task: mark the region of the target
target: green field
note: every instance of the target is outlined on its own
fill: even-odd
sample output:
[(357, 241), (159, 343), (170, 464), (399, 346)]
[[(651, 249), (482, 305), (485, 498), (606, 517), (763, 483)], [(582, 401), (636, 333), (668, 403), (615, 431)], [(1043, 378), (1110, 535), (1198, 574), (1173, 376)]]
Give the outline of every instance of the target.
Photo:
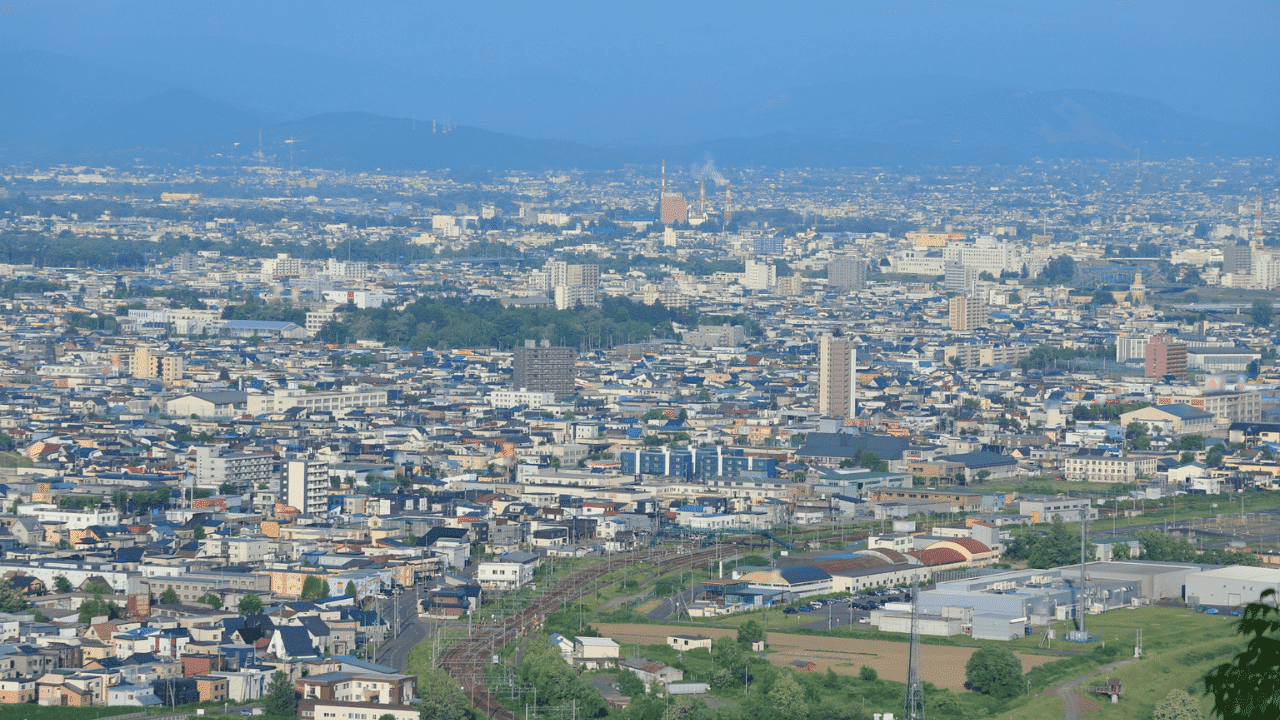
[[(1105, 696), (1081, 693), (1098, 704), (1098, 717), (1120, 719), (1150, 719), (1155, 705), (1174, 689), (1185, 689), (1200, 700), (1203, 715), (1208, 719), (1213, 698), (1202, 695), (1203, 685), (1196, 685), (1206, 672), (1222, 662), (1228, 662), (1244, 645), (1244, 638), (1235, 634), (1235, 624), (1230, 616), (1198, 614), (1188, 610), (1161, 608), (1141, 608), (1133, 610), (1117, 610), (1101, 615), (1089, 616), (1086, 625), (1091, 635), (1099, 638), (1097, 642), (1081, 646), (1054, 641), (1053, 648), (1091, 648), (1105, 642), (1122, 646), (1121, 658), (1132, 657), (1133, 642), (1138, 628), (1143, 630), (1143, 657), (1135, 663), (1115, 670), (1108, 675), (1122, 680), (1123, 695), (1118, 704), (1112, 705)], [(1033, 717), (1062, 717), (1062, 700), (1051, 693), (1043, 693), (1024, 708), (998, 716), (1010, 720), (1027, 720)], [(1012, 644), (1020, 649), (1035, 645), (1039, 638), (1025, 638)], [(1105, 684), (1105, 677), (1099, 675), (1086, 681), (1084, 685)], [(1060, 630), (1066, 629), (1063, 623), (1054, 625)]]

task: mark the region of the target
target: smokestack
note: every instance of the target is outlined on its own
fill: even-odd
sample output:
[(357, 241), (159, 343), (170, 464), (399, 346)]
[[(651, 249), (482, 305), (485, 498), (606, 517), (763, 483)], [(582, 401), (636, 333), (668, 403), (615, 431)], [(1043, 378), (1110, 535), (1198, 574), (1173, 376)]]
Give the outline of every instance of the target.
[(699, 209), (700, 214), (705, 215), (706, 211), (705, 184), (705, 180), (700, 182)]
[(665, 194), (665, 160), (661, 160), (661, 175), (660, 196), (660, 200)]
[(724, 213), (724, 224), (726, 230), (731, 218), (731, 183), (726, 182), (725, 202)]

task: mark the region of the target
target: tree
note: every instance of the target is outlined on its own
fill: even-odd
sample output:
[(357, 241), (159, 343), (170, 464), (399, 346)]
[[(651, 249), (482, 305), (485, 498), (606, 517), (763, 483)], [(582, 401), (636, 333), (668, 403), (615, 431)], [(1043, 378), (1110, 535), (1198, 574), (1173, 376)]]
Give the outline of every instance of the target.
[(301, 600), (314, 601), (323, 599), (329, 596), (329, 587), (327, 582), (321, 576), (315, 574), (306, 576), (300, 596)]
[(865, 665), (860, 668), (859, 676), (863, 681), (872, 682), (876, 681), (878, 678), (878, 674), (875, 669)]
[(1270, 326), (1274, 320), (1275, 316), (1274, 310), (1269, 300), (1258, 299), (1253, 301), (1250, 312), (1251, 320), (1255, 326), (1263, 327)]
[[(1047, 535), (1037, 540), (1031, 548), (1028, 558), (1028, 567), (1043, 569), (1078, 563), (1080, 546), (1079, 538), (1067, 529), (1060, 516), (1055, 515)], [(1086, 547), (1086, 558), (1094, 558), (1095, 546), (1090, 542)]]
[(1154, 712), (1154, 720), (1202, 720), (1198, 702), (1182, 689), (1174, 689), (1161, 701), (1156, 706)]
[(1227, 720), (1248, 720), (1280, 717), (1280, 683), (1275, 682), (1280, 670), (1280, 609), (1276, 603), (1274, 589), (1263, 590), (1259, 602), (1246, 604), (1237, 628), (1237, 633), (1246, 636), (1252, 635), (1245, 650), (1235, 656), (1233, 662), (1221, 664), (1206, 675), (1204, 681), (1206, 692), (1214, 697), (1213, 713)]
[(201, 541), (205, 540), (207, 536), (204, 527), (201, 525), (196, 525), (194, 529), (193, 538), (197, 541)]
[(68, 593), (72, 592), (72, 586), (69, 580), (64, 576), (60, 575), (55, 577), (54, 582), (54, 586), (57, 593)]
[(28, 604), (24, 598), (19, 594), (8, 580), (0, 580), (0, 612), (16, 613), (28, 609)]
[(1102, 288), (1097, 288), (1092, 295), (1091, 302), (1095, 305), (1114, 305), (1115, 303), (1114, 295), (1109, 291)]
[(179, 598), (173, 587), (168, 587), (161, 595), (161, 604), (176, 604), (179, 602)]
[(276, 671), (272, 675), (264, 697), (265, 710), (267, 714), (279, 717), (290, 717), (295, 715), (297, 706), (294, 688), (287, 674), (282, 671)]
[(114, 594), (114, 590), (107, 584), (99, 580), (95, 580), (87, 583), (81, 588), (82, 592), (100, 595), (109, 595)]
[(1065, 284), (1070, 282), (1074, 279), (1076, 272), (1076, 263), (1074, 259), (1064, 254), (1050, 260), (1039, 274), (1039, 279), (1052, 284)]
[(635, 673), (628, 669), (620, 668), (616, 670), (619, 692), (626, 697), (635, 699), (645, 694), (645, 688), (644, 684)]
[(349, 580), (344, 589), (344, 594), (349, 597), (355, 597), (357, 593), (357, 589), (353, 581)]
[(739, 687), (750, 680), (750, 662), (735, 638), (726, 636), (717, 639), (713, 642), (712, 651), (715, 663), (715, 671), (712, 677), (711, 685), (720, 688)]
[(241, 616), (249, 616), (261, 614), (263, 610), (263, 604), (261, 600), (257, 595), (250, 594), (245, 596), (239, 601), (237, 608)]
[(216, 610), (220, 609), (222, 605), (222, 600), (218, 595), (211, 593), (207, 593), (197, 598), (197, 602), (208, 605)]
[(774, 683), (767, 696), (767, 704), (770, 710), (769, 717), (776, 720), (798, 720), (808, 717), (808, 709), (804, 690), (796, 680), (794, 673), (782, 673)]
[(738, 643), (749, 647), (753, 642), (766, 641), (766, 634), (764, 628), (753, 619), (747, 621), (738, 627), (737, 638)]
[(79, 623), (88, 624), (95, 617), (105, 616), (109, 619), (119, 618), (123, 613), (120, 607), (112, 602), (103, 600), (100, 595), (95, 595), (93, 599), (82, 603), (80, 607), (79, 618)]
[(1131, 548), (1129, 544), (1125, 543), (1119, 543), (1114, 546), (1112, 550), (1112, 560), (1126, 560), (1130, 559), (1131, 553)]
[(1020, 692), (1022, 683), (1022, 666), (1017, 657), (1008, 649), (991, 646), (985, 646), (975, 651), (966, 665), (966, 678), (970, 687), (975, 691), (1001, 699), (1012, 698)]

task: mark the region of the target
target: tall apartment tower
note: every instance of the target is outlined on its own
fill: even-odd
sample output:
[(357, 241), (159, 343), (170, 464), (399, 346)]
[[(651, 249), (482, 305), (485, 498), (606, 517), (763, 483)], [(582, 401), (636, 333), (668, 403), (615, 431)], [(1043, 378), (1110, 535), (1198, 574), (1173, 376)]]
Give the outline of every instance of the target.
[(859, 290), (865, 287), (867, 271), (867, 263), (862, 258), (844, 256), (833, 259), (828, 265), (828, 284), (832, 289), (843, 290)]
[(1175, 343), (1170, 335), (1158, 335), (1151, 338), (1145, 349), (1145, 377), (1157, 378), (1171, 375), (1181, 379), (1186, 379), (1188, 363), (1186, 343)]
[(523, 346), (517, 346), (514, 351), (512, 388), (518, 391), (543, 392), (553, 393), (558, 401), (574, 392), (574, 367), (577, 353), (570, 347), (552, 347), (545, 339), (540, 346), (533, 340), (526, 340)]
[(967, 332), (972, 331), (982, 326), (985, 320), (985, 304), (980, 297), (968, 295), (960, 295), (950, 299), (949, 312), (949, 326), (951, 330), (959, 332)]
[(819, 408), (821, 416), (851, 418), (856, 416), (856, 346), (853, 340), (828, 335), (824, 335), (820, 340), (819, 351)]
[(328, 509), (328, 493), (330, 485), (327, 462), (302, 459), (290, 459), (285, 464), (285, 471), (283, 497), (285, 504), (298, 509), (303, 513), (313, 515), (324, 515)]

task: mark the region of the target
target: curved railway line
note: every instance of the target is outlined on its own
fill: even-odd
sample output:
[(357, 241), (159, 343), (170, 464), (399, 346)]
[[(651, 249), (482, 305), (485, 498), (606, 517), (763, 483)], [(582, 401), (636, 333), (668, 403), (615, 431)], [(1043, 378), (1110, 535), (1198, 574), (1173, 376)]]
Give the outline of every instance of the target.
[[(485, 683), (485, 669), (491, 662), (491, 649), (502, 647), (538, 628), (550, 614), (566, 603), (575, 601), (613, 572), (644, 562), (650, 563), (629, 576), (642, 585), (674, 570), (704, 566), (718, 559), (727, 559), (741, 553), (742, 548), (726, 543), (719, 546), (698, 547), (690, 545), (680, 546), (657, 555), (645, 551), (614, 556), (572, 573), (548, 585), (518, 612), (478, 626), (475, 631), (452, 646), (441, 655), (439, 665), (455, 680), (475, 707), (494, 720), (520, 720), (517, 715), (501, 704)], [(865, 539), (866, 533), (845, 533), (844, 540)], [(621, 577), (602, 583), (601, 588), (621, 581)], [(841, 536), (835, 533), (829, 537), (816, 539), (833, 539)]]

